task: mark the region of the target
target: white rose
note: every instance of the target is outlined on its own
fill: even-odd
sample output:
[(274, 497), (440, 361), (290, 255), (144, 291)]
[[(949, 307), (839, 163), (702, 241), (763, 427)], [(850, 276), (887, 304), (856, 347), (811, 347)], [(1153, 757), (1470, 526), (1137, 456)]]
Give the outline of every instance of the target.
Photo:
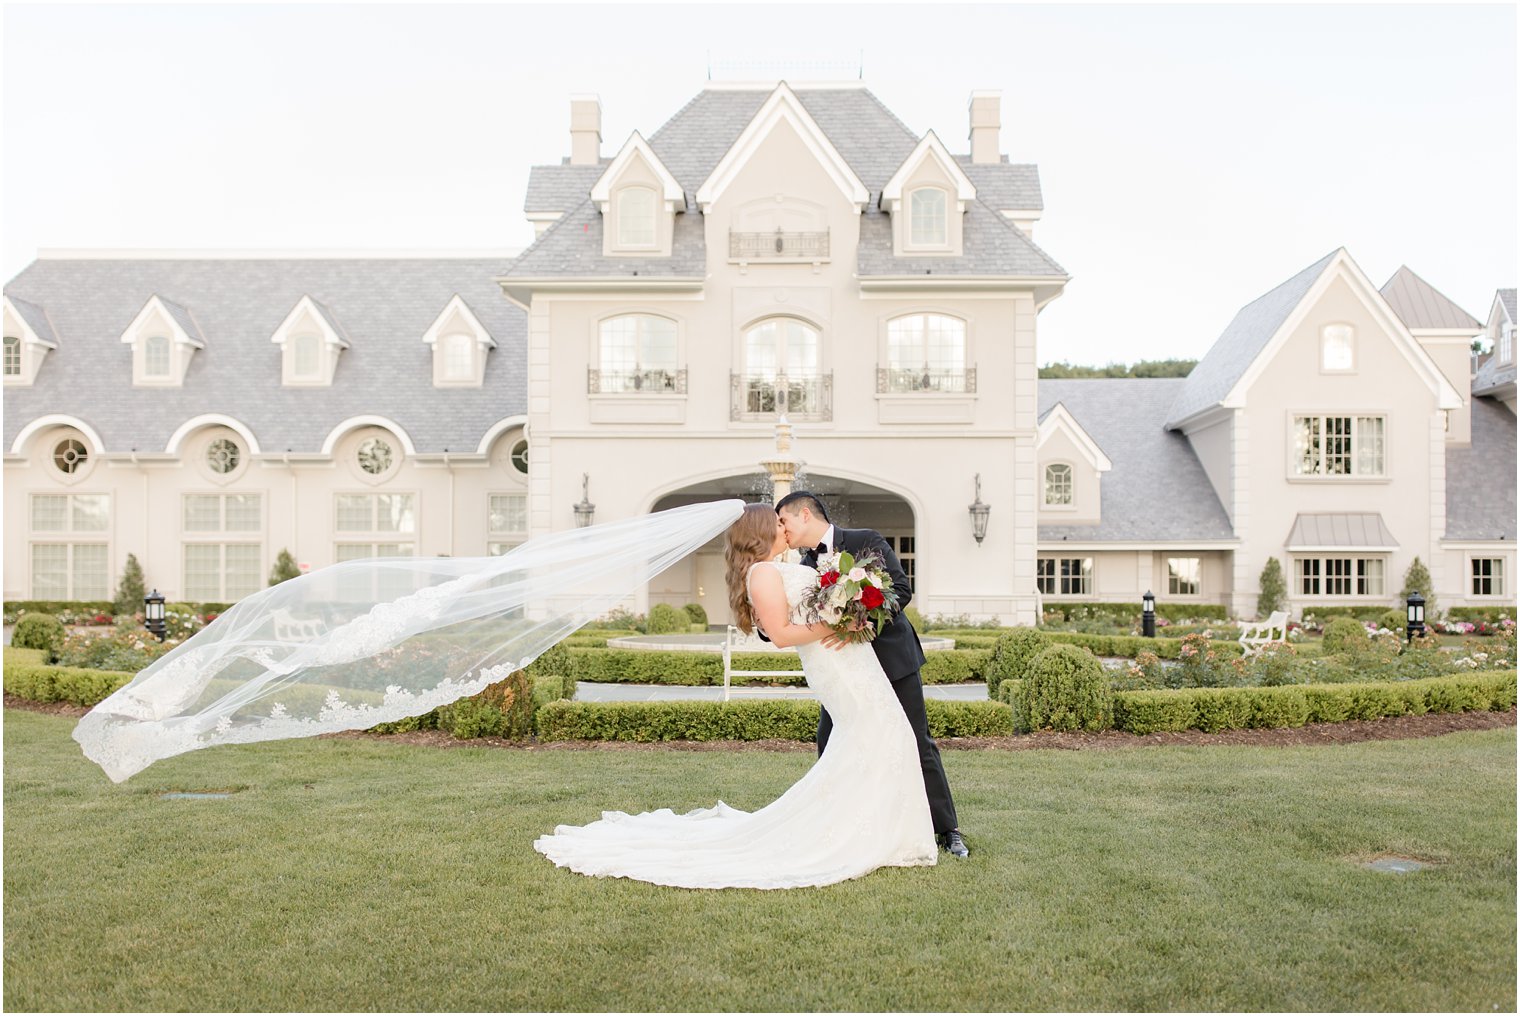
[(866, 578), (866, 572), (864, 568), (860, 567), (855, 567), (847, 575), (848, 580), (854, 582), (858, 582)]

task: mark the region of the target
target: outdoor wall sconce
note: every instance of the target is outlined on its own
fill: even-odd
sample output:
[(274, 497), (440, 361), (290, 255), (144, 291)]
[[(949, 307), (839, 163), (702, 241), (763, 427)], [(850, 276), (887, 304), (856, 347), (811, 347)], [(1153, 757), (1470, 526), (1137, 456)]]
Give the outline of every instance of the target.
[(1152, 638), (1156, 637), (1155, 597), (1151, 591), (1147, 590), (1143, 597), (1142, 604), (1142, 637)]
[(589, 500), (589, 474), (583, 472), (583, 497), (581, 501), (573, 506), (576, 527), (583, 528), (590, 526), (594, 520), (595, 506)]
[(1425, 598), (1417, 591), (1412, 591), (1407, 600), (1407, 641), (1411, 642), (1416, 635), (1423, 636), (1426, 630), (1424, 617), (1425, 613)]
[(165, 640), (166, 632), (165, 609), (165, 597), (154, 588), (145, 598), (145, 628), (161, 642)]
[(974, 502), (969, 506), (973, 535), (978, 545), (982, 543), (986, 535), (990, 506), (981, 500), (981, 487), (980, 474), (975, 474), (976, 493)]

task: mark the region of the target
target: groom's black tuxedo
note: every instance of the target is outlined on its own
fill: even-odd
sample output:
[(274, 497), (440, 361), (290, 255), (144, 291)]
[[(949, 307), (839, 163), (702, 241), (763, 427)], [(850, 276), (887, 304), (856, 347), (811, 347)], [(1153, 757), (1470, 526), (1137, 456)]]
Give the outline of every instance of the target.
[[(863, 552), (873, 551), (882, 558), (898, 598), (898, 606), (891, 620), (871, 643), (915, 733), (935, 833), (943, 833), (958, 827), (954, 806), (938, 749), (928, 732), (920, 673), (925, 657), (916, 632), (903, 612), (912, 598), (911, 586), (898, 558), (880, 534), (870, 529), (847, 530), (835, 526), (833, 550), (846, 550), (858, 558)], [(818, 753), (823, 754), (833, 726), (830, 715), (822, 710), (817, 735)], [(817, 566), (816, 550), (809, 549), (802, 552), (801, 562), (811, 567)]]

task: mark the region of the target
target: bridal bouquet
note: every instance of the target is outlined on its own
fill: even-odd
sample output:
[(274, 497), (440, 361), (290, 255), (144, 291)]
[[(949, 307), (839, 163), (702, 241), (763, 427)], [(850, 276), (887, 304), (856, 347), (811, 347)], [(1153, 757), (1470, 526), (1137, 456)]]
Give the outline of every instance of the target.
[(873, 641), (890, 619), (899, 601), (891, 579), (878, 555), (869, 552), (857, 558), (845, 550), (819, 557), (817, 584), (810, 589), (804, 600), (810, 616), (829, 625), (837, 636), (849, 642)]

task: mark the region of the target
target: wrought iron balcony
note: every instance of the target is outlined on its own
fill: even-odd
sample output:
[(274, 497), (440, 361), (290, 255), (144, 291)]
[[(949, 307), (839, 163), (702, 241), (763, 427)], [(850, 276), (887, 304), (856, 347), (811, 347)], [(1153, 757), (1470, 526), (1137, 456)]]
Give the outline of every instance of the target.
[(730, 230), (730, 259), (745, 261), (789, 260), (808, 261), (828, 260), (830, 252), (830, 234), (828, 230), (805, 232), (789, 232), (778, 229), (772, 232), (745, 232)]
[(785, 414), (789, 420), (832, 421), (832, 372), (793, 377), (783, 375), (731, 374), (731, 421), (762, 420)]
[(613, 371), (590, 368), (588, 372), (587, 390), (589, 394), (687, 394), (687, 370), (683, 368), (676, 370), (658, 368), (627, 371)]
[(927, 367), (921, 369), (895, 368), (877, 368), (877, 390), (878, 394), (895, 393), (934, 392), (962, 394), (976, 392), (976, 368), (972, 367), (959, 370), (932, 370)]

